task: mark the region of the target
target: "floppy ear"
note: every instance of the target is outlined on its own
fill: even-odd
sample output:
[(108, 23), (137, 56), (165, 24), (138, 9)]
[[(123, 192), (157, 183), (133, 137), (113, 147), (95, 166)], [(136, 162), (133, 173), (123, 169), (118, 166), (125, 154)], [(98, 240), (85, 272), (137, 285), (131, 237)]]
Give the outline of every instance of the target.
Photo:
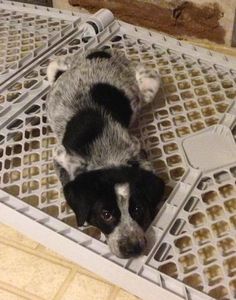
[(58, 57), (57, 59), (52, 61), (48, 66), (47, 71), (47, 77), (50, 85), (52, 85), (64, 72), (70, 68), (71, 62), (71, 56), (61, 56), (63, 57)]
[(153, 216), (154, 217), (156, 213), (156, 210), (158, 206), (161, 202), (162, 201), (165, 189), (165, 185), (163, 180), (154, 174), (153, 172), (145, 170), (141, 170), (141, 173), (139, 178), (139, 182), (140, 188), (142, 191), (142, 193), (147, 200), (150, 208), (150, 211)]
[(82, 226), (84, 224), (88, 217), (90, 211), (91, 205), (91, 199), (89, 199), (89, 196), (84, 196), (87, 194), (82, 187), (78, 185), (78, 183), (74, 180), (75, 181), (71, 181), (64, 186), (63, 190), (65, 198), (68, 204), (74, 212), (77, 220), (78, 226)]

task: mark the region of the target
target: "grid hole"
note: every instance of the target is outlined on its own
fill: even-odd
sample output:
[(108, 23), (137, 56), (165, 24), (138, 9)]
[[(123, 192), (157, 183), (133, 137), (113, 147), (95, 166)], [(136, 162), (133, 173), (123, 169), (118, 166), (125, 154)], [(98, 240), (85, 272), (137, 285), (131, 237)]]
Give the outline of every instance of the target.
[(230, 229), (229, 224), (227, 222), (223, 221), (220, 221), (216, 223), (212, 225), (211, 224), (212, 231), (216, 237), (220, 238), (221, 237), (229, 233)]
[(165, 145), (164, 146), (164, 150), (166, 154), (171, 154), (177, 151), (178, 149), (178, 147), (176, 143), (170, 143)]
[(187, 254), (185, 255), (180, 257), (178, 260), (183, 273), (187, 273), (191, 272), (197, 268), (197, 264), (196, 257), (192, 254)]
[(211, 237), (212, 239), (210, 232), (207, 228), (204, 228), (194, 231), (193, 235), (195, 240), (197, 244), (201, 246), (202, 245), (211, 241)]
[(233, 185), (229, 184), (228, 184), (226, 185), (225, 185), (219, 188), (219, 191), (221, 195), (225, 198), (229, 197), (235, 194), (235, 187)]
[(39, 204), (39, 197), (36, 195), (28, 195), (30, 196), (23, 197), (22, 200), (30, 205), (35, 206), (33, 207), (37, 207)]
[(162, 243), (158, 250), (157, 251), (155, 255), (154, 259), (161, 262), (166, 260), (170, 258), (169, 254), (171, 247), (170, 245), (166, 243)]
[(43, 192), (41, 195), (41, 201), (44, 203), (52, 203), (58, 200), (59, 196), (59, 192), (56, 190), (48, 190), (50, 191)]
[(222, 256), (227, 256), (235, 252), (236, 252), (236, 246), (235, 241), (231, 238), (227, 237), (217, 242), (217, 245), (218, 249)]
[(210, 245), (206, 245), (208, 246), (203, 247), (200, 249), (198, 251), (199, 258), (202, 264), (205, 265), (212, 263), (212, 262), (217, 260), (217, 253), (216, 249), (212, 246)]
[(35, 104), (31, 106), (25, 111), (25, 114), (29, 115), (32, 114), (36, 114), (40, 112), (40, 106)]
[(7, 129), (12, 130), (21, 128), (23, 124), (23, 121), (19, 119), (17, 119), (15, 120), (8, 125), (7, 128)]
[(184, 210), (188, 212), (193, 212), (191, 211), (195, 210), (196, 207), (199, 202), (199, 198), (198, 198), (194, 196), (192, 196), (187, 202), (184, 207)]
[(180, 254), (181, 254), (191, 249), (192, 247), (192, 241), (190, 237), (188, 236), (184, 236), (180, 238), (176, 240), (175, 239), (175, 244), (176, 248), (178, 248)]
[(201, 279), (201, 276), (199, 274), (195, 273), (191, 275), (184, 278), (183, 281), (185, 284), (197, 289), (198, 290), (202, 291), (203, 289), (203, 283)]
[(231, 257), (225, 260), (223, 264), (224, 266), (224, 268), (226, 272), (229, 277), (234, 277), (236, 274), (236, 256), (232, 256), (234, 257)]
[(162, 265), (158, 267), (158, 270), (163, 273), (168, 275), (174, 278), (177, 278), (178, 277), (178, 273), (176, 265), (174, 262), (169, 262), (167, 263)]
[(170, 170), (170, 175), (173, 180), (177, 181), (181, 179), (185, 172), (185, 169), (181, 168), (183, 167), (180, 167)]
[(211, 191), (204, 193), (202, 196), (202, 198), (203, 202), (209, 205), (215, 202), (219, 199), (219, 196), (216, 191)]
[(43, 211), (51, 216), (56, 217), (58, 217), (59, 213), (59, 209), (58, 206), (53, 205), (46, 207), (42, 208), (42, 212)]
[(177, 219), (172, 226), (170, 230), (170, 232), (171, 234), (176, 236), (180, 234), (180, 233), (184, 233), (184, 231), (185, 233), (184, 228), (186, 224), (186, 221), (182, 219)]
[(193, 214), (188, 217), (189, 221), (189, 222), (192, 226), (196, 228), (200, 226), (203, 226), (206, 222), (206, 217), (203, 213), (199, 212), (197, 212)]
[(223, 281), (223, 276), (221, 268), (217, 265), (213, 265), (209, 267), (204, 269), (204, 275), (207, 281), (209, 286), (212, 286), (218, 284)]
[(213, 206), (207, 209), (207, 213), (209, 217), (212, 221), (214, 221), (218, 219), (223, 217), (224, 215), (224, 211), (222, 207), (218, 205), (214, 205), (216, 206)]
[(231, 213), (231, 214), (236, 212), (236, 198), (231, 198), (233, 199), (230, 199), (224, 202), (224, 205), (227, 212)]
[(231, 169), (230, 167), (230, 171), (233, 176), (236, 177), (236, 167), (232, 167)]

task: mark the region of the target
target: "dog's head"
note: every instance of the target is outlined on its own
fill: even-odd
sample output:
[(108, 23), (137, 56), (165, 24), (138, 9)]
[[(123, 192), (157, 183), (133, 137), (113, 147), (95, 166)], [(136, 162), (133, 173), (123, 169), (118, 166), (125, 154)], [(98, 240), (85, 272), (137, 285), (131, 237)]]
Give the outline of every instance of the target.
[(138, 167), (121, 167), (91, 171), (78, 175), (75, 179), (64, 186), (64, 195), (69, 205), (75, 213), (79, 227), (83, 225), (85, 221), (101, 230), (106, 236), (108, 244), (111, 250), (116, 256), (124, 258), (139, 256), (145, 248), (146, 244), (145, 231), (155, 216), (158, 203), (161, 201), (164, 191), (164, 184), (162, 180), (149, 171), (144, 170)]

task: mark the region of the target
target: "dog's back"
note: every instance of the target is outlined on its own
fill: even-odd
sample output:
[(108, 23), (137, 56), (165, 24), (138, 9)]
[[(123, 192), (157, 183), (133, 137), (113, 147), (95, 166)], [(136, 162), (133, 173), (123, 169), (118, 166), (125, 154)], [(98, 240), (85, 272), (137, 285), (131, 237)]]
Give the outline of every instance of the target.
[(52, 127), (57, 136), (59, 143), (63, 145), (68, 153), (82, 157), (86, 160), (88, 169), (103, 167), (107, 165), (118, 165), (126, 162), (130, 157), (130, 152), (136, 151), (135, 146), (128, 133), (128, 128), (131, 121), (140, 101), (139, 89), (136, 82), (135, 75), (135, 71), (123, 54), (115, 52), (112, 55), (105, 52), (95, 51), (82, 58), (75, 56), (71, 60), (68, 70), (59, 77), (53, 84), (47, 100), (47, 106), (48, 116)]
[(115, 52), (107, 57), (102, 56), (89, 55), (82, 57), (76, 56), (72, 57), (67, 71), (60, 76), (54, 83), (48, 97), (48, 105), (47, 110), (51, 125), (57, 135), (59, 140), (62, 141), (65, 131), (66, 125), (76, 113), (83, 109), (98, 107), (103, 106), (103, 108), (111, 113), (116, 120), (121, 121), (122, 125), (127, 125), (130, 117), (131, 116), (127, 116), (127, 107), (135, 110), (140, 97), (139, 91), (135, 77), (135, 71), (129, 62), (122, 53)]

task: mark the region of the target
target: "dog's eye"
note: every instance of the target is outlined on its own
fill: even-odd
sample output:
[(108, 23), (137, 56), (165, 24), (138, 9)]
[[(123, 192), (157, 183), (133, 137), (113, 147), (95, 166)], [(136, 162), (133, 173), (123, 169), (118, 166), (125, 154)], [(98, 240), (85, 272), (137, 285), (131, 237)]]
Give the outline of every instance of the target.
[(102, 219), (106, 222), (109, 222), (113, 220), (113, 215), (107, 210), (103, 210), (101, 214)]
[(133, 213), (134, 213), (136, 217), (138, 217), (142, 215), (143, 210), (141, 206), (136, 206), (134, 207), (133, 208)]

